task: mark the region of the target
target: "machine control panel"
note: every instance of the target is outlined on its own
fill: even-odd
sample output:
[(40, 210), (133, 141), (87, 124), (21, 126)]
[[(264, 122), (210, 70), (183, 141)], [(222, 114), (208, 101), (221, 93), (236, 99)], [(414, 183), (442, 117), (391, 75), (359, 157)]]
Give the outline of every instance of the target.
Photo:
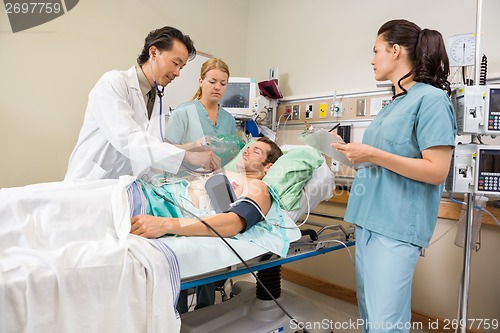
[(483, 147), (479, 146), (478, 148), (476, 168), (477, 178), (477, 192), (481, 193), (496, 194), (500, 194), (500, 151), (499, 147), (485, 146)]

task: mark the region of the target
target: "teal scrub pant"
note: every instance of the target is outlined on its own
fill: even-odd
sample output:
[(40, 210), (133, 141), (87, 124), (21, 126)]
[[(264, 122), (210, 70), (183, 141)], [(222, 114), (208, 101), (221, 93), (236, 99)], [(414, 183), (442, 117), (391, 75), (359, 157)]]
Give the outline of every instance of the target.
[(356, 230), (356, 283), (357, 295), (360, 317), (360, 321), (363, 325), (362, 329), (363, 333), (386, 332), (409, 332), (411, 327), (411, 294), (413, 273), (421, 251), (421, 247), (393, 239), (362, 228), (358, 226)]

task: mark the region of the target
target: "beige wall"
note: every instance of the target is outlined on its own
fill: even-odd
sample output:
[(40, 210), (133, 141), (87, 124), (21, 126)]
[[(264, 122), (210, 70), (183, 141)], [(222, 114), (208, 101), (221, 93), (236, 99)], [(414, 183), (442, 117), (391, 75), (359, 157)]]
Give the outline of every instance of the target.
[(248, 0), (184, 1), (156, 0), (134, 0), (81, 0), (73, 10), (50, 22), (23, 32), (12, 33), (5, 12), (0, 13), (0, 61), (2, 65), (0, 109), (0, 148), (2, 155), (0, 166), (0, 187), (20, 186), (32, 183), (62, 180), (66, 172), (67, 162), (77, 139), (84, 115), (88, 93), (98, 79), (104, 72), (115, 69), (126, 70), (134, 64), (142, 48), (145, 37), (149, 31), (167, 25), (175, 26), (191, 36), (198, 50), (221, 57), (229, 64), (233, 75), (244, 75), (246, 61)]
[[(314, 96), (340, 91), (373, 90), (375, 86), (370, 65), (373, 41), (378, 27), (388, 19), (404, 17), (413, 20), (421, 26), (440, 30), (446, 36), (475, 31), (476, 1), (468, 0), (376, 1), (304, 0), (192, 0), (182, 1), (160, 0), (81, 0), (73, 10), (58, 19), (27, 31), (12, 34), (5, 13), (0, 14), (0, 59), (2, 66), (0, 108), (0, 147), (2, 155), (0, 166), (0, 187), (19, 186), (32, 183), (61, 180), (64, 176), (69, 156), (77, 138), (84, 114), (88, 92), (103, 73), (113, 69), (127, 69), (134, 63), (145, 36), (150, 30), (166, 25), (176, 26), (193, 38), (198, 50), (223, 58), (230, 65), (233, 76), (252, 76), (260, 80), (267, 79), (269, 67), (279, 67), (280, 86), (287, 97)], [(414, 306), (417, 310), (444, 318), (452, 318), (455, 312), (462, 257), (461, 250), (454, 245), (451, 234), (432, 247), (418, 265), (414, 285)], [(488, 225), (483, 235), (483, 248), (473, 256), (473, 266), (470, 311), (474, 318), (499, 318), (500, 301), (499, 228)], [(488, 56), (489, 73), (500, 73), (500, 46), (498, 42), (500, 0), (483, 0), (484, 53)], [(335, 283), (353, 287), (354, 277), (346, 253), (338, 252), (306, 261), (303, 265), (318, 260), (306, 270), (329, 278)], [(436, 233), (446, 230), (450, 221), (439, 221)]]
[[(0, 88), (2, 92), (0, 100), (0, 146), (3, 161), (0, 165), (0, 187), (19, 186), (37, 182), (61, 180), (64, 176), (69, 156), (74, 145), (82, 122), (88, 93), (100, 76), (106, 71), (114, 69), (128, 69), (134, 62), (142, 46), (145, 35), (151, 30), (164, 25), (176, 26), (192, 37), (199, 50), (223, 58), (230, 65), (232, 76), (251, 76), (261, 80), (267, 79), (269, 67), (279, 67), (280, 86), (287, 97), (308, 96), (375, 89), (370, 63), (373, 40), (380, 24), (389, 19), (403, 17), (413, 20), (422, 26), (440, 30), (445, 37), (455, 34), (475, 31), (476, 2), (471, 0), (380, 1), (272, 0), (218, 0), (210, 2), (202, 0), (179, 1), (163, 0), (127, 1), (113, 0), (105, 1), (81, 0), (73, 10), (50, 22), (23, 32), (12, 34), (5, 12), (0, 15), (0, 60), (3, 66)], [(495, 42), (500, 24), (496, 16), (500, 9), (500, 0), (483, 0), (483, 15), (484, 52), (488, 55), (489, 73), (500, 73), (500, 43)]]
[[(381, 24), (390, 19), (405, 18), (413, 21), (423, 28), (435, 29), (440, 31), (445, 39), (452, 35), (475, 32), (476, 20), (476, 0), (441, 0), (405, 1), (391, 0), (371, 1), (353, 0), (349, 1), (303, 0), (250, 0), (247, 72), (259, 79), (267, 79), (267, 68), (278, 67), (280, 75), (280, 87), (287, 97), (311, 96), (326, 94), (332, 95), (332, 91), (370, 91), (376, 89), (370, 62), (373, 56), (372, 49), (376, 33)], [(483, 0), (482, 26), (484, 39), (484, 52), (488, 57), (488, 68), (490, 73), (500, 73), (500, 43), (498, 43), (500, 0)]]
[[(373, 56), (372, 48), (377, 29), (385, 21), (395, 18), (405, 18), (413, 21), (422, 27), (439, 30), (445, 38), (456, 34), (476, 32), (476, 1), (443, 0), (439, 1), (398, 1), (386, 0), (378, 1), (272, 0), (252, 0), (250, 8), (247, 72), (261, 80), (267, 79), (267, 68), (279, 67), (280, 87), (287, 99), (328, 95), (336, 92), (372, 91), (376, 89), (370, 62)], [(453, 245), (457, 228), (455, 228), (430, 248), (424, 258), (420, 258), (414, 278), (412, 307), (416, 311), (435, 317), (451, 320), (456, 318), (458, 294), (463, 262), (463, 249)], [(488, 225), (483, 227), (481, 251), (473, 254), (469, 306), (469, 318), (480, 319), (500, 319), (500, 263), (498, 259), (500, 248), (500, 227)], [(345, 287), (355, 289), (354, 268), (346, 251), (342, 250), (304, 260), (289, 265), (295, 269), (299, 269), (306, 273)], [(482, 26), (484, 39), (483, 51), (488, 57), (488, 71), (490, 75), (500, 76), (500, 46), (498, 42), (500, 1), (494, 0), (483, 0)], [(297, 129), (282, 132), (278, 131), (278, 142), (299, 143), (292, 142), (297, 135)], [(455, 222), (447, 220), (439, 220), (435, 232), (435, 238), (447, 231)], [(334, 214), (339, 214), (339, 209), (327, 204), (319, 209)], [(500, 144), (498, 138), (489, 142)]]

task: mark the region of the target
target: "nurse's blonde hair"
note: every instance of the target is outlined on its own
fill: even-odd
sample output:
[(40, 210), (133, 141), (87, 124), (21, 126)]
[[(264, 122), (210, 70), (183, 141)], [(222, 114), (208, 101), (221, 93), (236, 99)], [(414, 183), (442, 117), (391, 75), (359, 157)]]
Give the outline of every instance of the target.
[[(203, 80), (206, 76), (208, 72), (214, 69), (218, 69), (226, 73), (227, 73), (229, 79), (230, 74), (228, 66), (225, 62), (218, 58), (211, 58), (202, 64), (201, 68), (200, 77)], [(192, 99), (194, 100), (199, 99), (197, 100), (201, 99), (202, 95), (202, 87), (200, 86), (195, 94)]]

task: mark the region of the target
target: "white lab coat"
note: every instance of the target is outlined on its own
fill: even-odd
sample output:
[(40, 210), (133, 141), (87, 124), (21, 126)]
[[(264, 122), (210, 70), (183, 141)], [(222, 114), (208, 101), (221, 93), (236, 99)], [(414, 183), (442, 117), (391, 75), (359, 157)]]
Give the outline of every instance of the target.
[[(127, 71), (111, 71), (104, 74), (94, 87), (90, 93), (84, 121), (79, 136), (78, 141), (71, 155), (65, 179), (83, 178), (100, 179), (118, 178), (122, 175), (140, 176), (154, 169), (173, 173), (177, 173), (184, 157), (185, 151), (167, 143), (162, 142), (160, 134), (159, 115), (159, 98), (156, 98), (151, 120), (148, 119), (146, 105), (140, 89), (136, 70), (133, 66)], [(164, 109), (162, 119), (166, 114)], [(165, 130), (165, 123), (161, 126)]]

